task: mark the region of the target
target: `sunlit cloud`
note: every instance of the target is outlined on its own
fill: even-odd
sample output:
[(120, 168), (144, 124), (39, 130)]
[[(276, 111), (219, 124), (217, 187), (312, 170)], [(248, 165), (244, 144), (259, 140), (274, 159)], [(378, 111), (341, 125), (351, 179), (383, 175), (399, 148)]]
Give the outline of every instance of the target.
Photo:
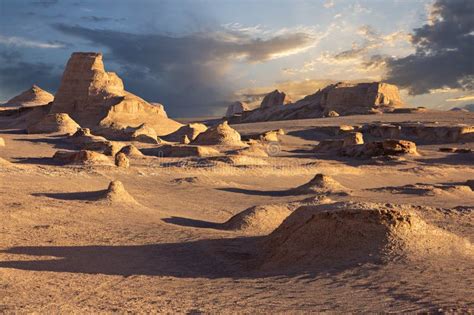
[(446, 99), (447, 102), (454, 102), (465, 101), (469, 101), (474, 100), (474, 95), (464, 95), (466, 96), (461, 96), (453, 98)]
[(22, 47), (35, 48), (48, 49), (52, 49), (63, 48), (65, 44), (57, 43), (53, 43), (43, 42), (32, 40), (27, 39), (20, 37), (16, 37), (14, 36), (12, 37), (0, 35), (0, 44), (9, 46)]

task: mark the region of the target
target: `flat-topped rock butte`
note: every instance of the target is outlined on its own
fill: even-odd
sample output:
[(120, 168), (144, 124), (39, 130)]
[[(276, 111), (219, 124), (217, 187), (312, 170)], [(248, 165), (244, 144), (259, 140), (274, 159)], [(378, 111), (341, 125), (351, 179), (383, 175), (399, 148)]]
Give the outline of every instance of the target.
[(179, 128), (180, 124), (166, 117), (161, 106), (154, 106), (135, 95), (126, 91), (122, 81), (116, 73), (105, 71), (101, 53), (92, 53), (78, 52), (72, 54), (65, 68), (60, 85), (51, 108), (51, 113), (67, 113), (82, 126), (103, 131), (138, 126), (145, 123), (154, 128), (158, 135), (168, 134)]

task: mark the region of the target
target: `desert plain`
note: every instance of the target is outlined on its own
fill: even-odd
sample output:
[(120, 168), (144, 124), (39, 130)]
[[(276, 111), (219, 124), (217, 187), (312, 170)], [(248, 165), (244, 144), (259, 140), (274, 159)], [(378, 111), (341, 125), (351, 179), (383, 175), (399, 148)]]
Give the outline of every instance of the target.
[(161, 104), (151, 104), (125, 90), (119, 75), (105, 71), (100, 53), (74, 53), (66, 66), (59, 90), (53, 97), (36, 85), (11, 101), (0, 111), (0, 312), (5, 313), (233, 313), (344, 312), (470, 312), (474, 310), (474, 227), (474, 113), (405, 107), (400, 102), (397, 87), (383, 83), (337, 83), (298, 101), (285, 101), (286, 95), (278, 90), (267, 94), (259, 108), (249, 110), (240, 104), (230, 106), (227, 117), (170, 119)]

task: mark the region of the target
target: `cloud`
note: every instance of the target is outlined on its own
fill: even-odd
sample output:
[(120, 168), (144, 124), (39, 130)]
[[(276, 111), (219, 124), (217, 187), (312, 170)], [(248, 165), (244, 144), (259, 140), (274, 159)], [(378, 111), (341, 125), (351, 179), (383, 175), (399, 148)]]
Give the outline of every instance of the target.
[(435, 89), (449, 88), (453, 89), (474, 90), (474, 65), (472, 57), (474, 53), (474, 2), (470, 0), (436, 0), (431, 9), (429, 21), (421, 27), (413, 30), (411, 41), (416, 48), (416, 52), (402, 58), (387, 58), (387, 81), (408, 89), (411, 95), (415, 95), (427, 93)]
[(86, 21), (91, 22), (97, 23), (113, 21), (118, 22), (127, 20), (124, 18), (114, 18), (108, 17), (96, 16), (90, 15), (92, 16), (82, 16), (81, 19)]
[(474, 100), (474, 95), (464, 95), (466, 96), (461, 96), (453, 98), (446, 99), (447, 102), (452, 102), (467, 101)]
[(28, 88), (32, 85), (36, 84), (49, 91), (55, 91), (59, 84), (61, 75), (60, 70), (56, 68), (53, 64), (39, 62), (35, 63), (22, 61), (21, 53), (17, 51), (4, 52), (6, 51), (0, 53), (0, 94), (11, 97)]
[(326, 0), (323, 5), (326, 8), (330, 8), (334, 6), (335, 4), (334, 0)]
[(9, 46), (26, 47), (31, 48), (52, 49), (59, 48), (63, 48), (66, 46), (62, 43), (58, 42), (43, 42), (32, 40), (27, 39), (20, 37), (12, 37), (0, 35), (0, 44), (1, 44)]
[(262, 31), (257, 28), (242, 30), (237, 27), (233, 29), (223, 28), (214, 32), (189, 34), (181, 36), (175, 36), (159, 34), (138, 34), (57, 24), (53, 27), (66, 34), (83, 38), (89, 41), (96, 47), (105, 47), (109, 50), (104, 57), (105, 61), (112, 60), (120, 66), (119, 72), (129, 90), (151, 101), (162, 101), (172, 115), (184, 116), (213, 113), (232, 93), (234, 84), (229, 77), (229, 73), (235, 63), (243, 62), (250, 63), (258, 63), (298, 53), (307, 49), (315, 44), (314, 35), (307, 32), (283, 30), (271, 33)]

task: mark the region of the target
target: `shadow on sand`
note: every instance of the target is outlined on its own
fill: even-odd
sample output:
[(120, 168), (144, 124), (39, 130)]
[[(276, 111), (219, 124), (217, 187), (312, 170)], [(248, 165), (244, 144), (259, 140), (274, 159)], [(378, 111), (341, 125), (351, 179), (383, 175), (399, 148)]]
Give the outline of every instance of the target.
[(62, 200), (69, 200), (90, 201), (97, 200), (107, 192), (107, 190), (101, 190), (99, 191), (76, 192), (66, 193), (34, 193), (31, 195), (38, 197), (45, 197)]
[(165, 222), (171, 224), (188, 227), (204, 228), (221, 229), (221, 224), (219, 223), (205, 221), (181, 217), (179, 217), (171, 216), (173, 217), (161, 219)]
[(259, 238), (253, 237), (235, 238), (214, 239), (180, 243), (170, 243), (147, 245), (107, 246), (68, 246), (46, 247), (14, 247), (0, 252), (4, 254), (10, 254), (37, 256), (55, 256), (55, 259), (26, 260), (10, 261), (0, 261), (0, 268), (12, 268), (21, 270), (113, 275), (127, 276), (138, 275), (183, 277), (190, 278), (199, 277), (210, 278), (235, 277), (251, 277), (255, 274), (250, 266), (255, 266), (255, 245), (259, 242)]

